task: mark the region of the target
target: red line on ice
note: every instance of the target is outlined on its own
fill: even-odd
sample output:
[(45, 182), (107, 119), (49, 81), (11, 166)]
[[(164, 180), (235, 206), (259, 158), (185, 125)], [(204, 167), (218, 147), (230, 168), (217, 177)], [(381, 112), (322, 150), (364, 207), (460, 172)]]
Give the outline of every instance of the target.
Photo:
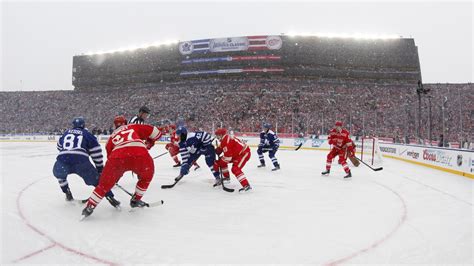
[(69, 247), (55, 240), (47, 234), (40, 230), (36, 227), (30, 223), (23, 213), (20, 202), (20, 200), (24, 192), (30, 187), (40, 181), (47, 178), (41, 178), (31, 183), (22, 189), (18, 195), (16, 201), (17, 208), (20, 216), (27, 226), (40, 235), (46, 238), (53, 243), (52, 245), (37, 251), (21, 257), (12, 262), (17, 262), (24, 259), (31, 257), (56, 246), (74, 254), (97, 261), (97, 262), (110, 265), (115, 265), (117, 264), (103, 259), (98, 258), (92, 255), (87, 254)]
[(387, 234), (370, 245), (355, 252), (342, 258), (334, 260), (325, 264), (326, 265), (339, 265), (337, 264), (345, 263), (353, 258), (365, 253), (374, 249), (390, 238), (401, 226), (406, 220), (407, 216), (407, 208), (406, 203), (399, 193), (388, 187), (384, 185), (374, 181), (372, 181), (376, 184), (385, 188), (389, 190), (393, 193), (398, 197), (402, 204), (402, 211), (401, 216), (396, 226)]
[(56, 246), (54, 243), (46, 247), (36, 251), (23, 256), (13, 261), (13, 263), (18, 263), (20, 261), (36, 255), (52, 248)]

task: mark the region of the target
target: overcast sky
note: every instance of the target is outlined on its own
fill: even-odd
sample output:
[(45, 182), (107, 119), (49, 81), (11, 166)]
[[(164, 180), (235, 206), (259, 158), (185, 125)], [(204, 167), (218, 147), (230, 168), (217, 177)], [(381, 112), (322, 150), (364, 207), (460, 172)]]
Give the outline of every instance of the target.
[(100, 3), (88, 2), (2, 2), (2, 36), (1, 90), (71, 90), (72, 59), (74, 55), (92, 51), (116, 49), (122, 47), (170, 39), (185, 40), (214, 37), (226, 37), (262, 34), (276, 34), (292, 32), (319, 32), (342, 33), (395, 34), (414, 38), (418, 47), (424, 83), (441, 82), (459, 83), (472, 82), (473, 70), (473, 28), (472, 24), (473, 2), (401, 2), (383, 3), (367, 2), (335, 3), (313, 2), (236, 2), (232, 3), (198, 2), (109, 2)]

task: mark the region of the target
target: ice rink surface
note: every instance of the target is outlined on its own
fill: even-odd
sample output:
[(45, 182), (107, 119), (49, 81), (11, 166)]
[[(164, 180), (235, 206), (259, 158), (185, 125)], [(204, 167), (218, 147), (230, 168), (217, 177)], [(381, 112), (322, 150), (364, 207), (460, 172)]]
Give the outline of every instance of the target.
[[(54, 142), (46, 143), (0, 143), (2, 189), (1, 264), (42, 264), (57, 263), (112, 264), (183, 263), (216, 264), (270, 263), (309, 264), (473, 264), (473, 180), (463, 177), (391, 159), (384, 159), (384, 171), (374, 172), (362, 165), (357, 168), (352, 167), (353, 179), (348, 181), (342, 179), (343, 171), (335, 162), (329, 177), (320, 176), (325, 164), (326, 151), (279, 151), (277, 155), (282, 167), (281, 171), (271, 172), (267, 156), (267, 169), (257, 169), (258, 161), (255, 150), (244, 170), (253, 189), (249, 194), (228, 193), (219, 188), (212, 188), (213, 178), (204, 161), (200, 158), (201, 169), (191, 173), (172, 189), (164, 190), (159, 186), (171, 183), (179, 171), (171, 167), (173, 162), (168, 155), (155, 160), (156, 173), (144, 200), (150, 202), (162, 199), (166, 202), (163, 206), (130, 212), (129, 196), (120, 190), (114, 189), (115, 196), (122, 202), (122, 211), (116, 211), (105, 199), (87, 220), (79, 222), (82, 206), (66, 202), (52, 171), (57, 153)], [(69, 181), (72, 192), (76, 199), (88, 198), (92, 190), (77, 175), (70, 175)], [(133, 192), (136, 180), (127, 172), (118, 183)], [(158, 145), (150, 151), (154, 157), (164, 151), (164, 146)], [(229, 187), (241, 188), (233, 175)]]

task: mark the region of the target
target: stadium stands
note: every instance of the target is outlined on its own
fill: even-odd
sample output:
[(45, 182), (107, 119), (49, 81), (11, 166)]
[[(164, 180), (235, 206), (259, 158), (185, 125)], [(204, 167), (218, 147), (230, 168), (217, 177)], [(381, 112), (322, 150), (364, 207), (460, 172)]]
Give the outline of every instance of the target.
[[(209, 130), (222, 125), (233, 128), (237, 132), (256, 132), (260, 130), (262, 121), (271, 121), (280, 133), (304, 133), (308, 135), (323, 135), (332, 125), (336, 119), (343, 120), (354, 135), (370, 135), (389, 138), (402, 142), (406, 137), (416, 142), (417, 97), (415, 88), (400, 85), (349, 84), (345, 81), (341, 83), (327, 83), (278, 77), (270, 79), (247, 78), (247, 79), (188, 81), (168, 83), (149, 84), (141, 88), (131, 87), (110, 88), (106, 90), (82, 91), (10, 92), (0, 92), (1, 106), (1, 122), (0, 133), (41, 133), (45, 134), (58, 133), (68, 126), (72, 117), (81, 115), (85, 117), (89, 129), (102, 132), (110, 129), (113, 116), (123, 114), (130, 117), (144, 104), (153, 109), (149, 122), (158, 122), (164, 120), (174, 121), (179, 117), (185, 118), (189, 127)], [(425, 88), (430, 89), (432, 117), (432, 139), (436, 141), (442, 133), (442, 104), (446, 96), (445, 113), (445, 138), (448, 142), (466, 140), (474, 143), (474, 88), (472, 84), (425, 84)], [(422, 101), (421, 137), (429, 139), (429, 102), (427, 96), (423, 96)]]

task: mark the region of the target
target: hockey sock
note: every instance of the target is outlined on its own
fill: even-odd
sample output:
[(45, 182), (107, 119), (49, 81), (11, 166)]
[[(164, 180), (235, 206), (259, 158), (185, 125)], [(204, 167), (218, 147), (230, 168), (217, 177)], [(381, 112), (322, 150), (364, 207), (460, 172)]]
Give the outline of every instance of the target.
[(211, 168), (211, 171), (213, 175), (217, 180), (218, 178), (219, 180), (220, 176), (219, 172), (214, 170), (214, 169)]
[(87, 206), (93, 206), (95, 208), (101, 201), (103, 197), (103, 196), (99, 195), (100, 192), (96, 191), (98, 189), (94, 190), (92, 194), (88, 200)]
[(61, 189), (64, 193), (67, 193), (69, 190), (68, 181), (65, 179), (57, 179)]
[(177, 164), (181, 163), (180, 162), (176, 155), (172, 157), (175, 163)]
[(346, 173), (349, 173), (350, 171), (350, 170), (346, 162), (343, 162), (342, 165), (343, 168)]
[(329, 171), (330, 171), (331, 167), (332, 161), (327, 161), (326, 164), (326, 170)]
[(226, 168), (222, 168), (222, 173), (224, 177), (225, 178), (229, 178), (229, 171), (227, 167)]
[(137, 200), (141, 200), (141, 199), (146, 191), (147, 189), (148, 188), (144, 188), (140, 187), (137, 183), (135, 190), (135, 193), (134, 198)]
[(249, 185), (249, 183), (246, 178), (244, 174), (243, 173), (238, 176), (237, 177), (238, 180), (242, 186), (243, 187), (245, 187)]
[(275, 167), (279, 166), (278, 162), (276, 157), (271, 157), (272, 162)]

